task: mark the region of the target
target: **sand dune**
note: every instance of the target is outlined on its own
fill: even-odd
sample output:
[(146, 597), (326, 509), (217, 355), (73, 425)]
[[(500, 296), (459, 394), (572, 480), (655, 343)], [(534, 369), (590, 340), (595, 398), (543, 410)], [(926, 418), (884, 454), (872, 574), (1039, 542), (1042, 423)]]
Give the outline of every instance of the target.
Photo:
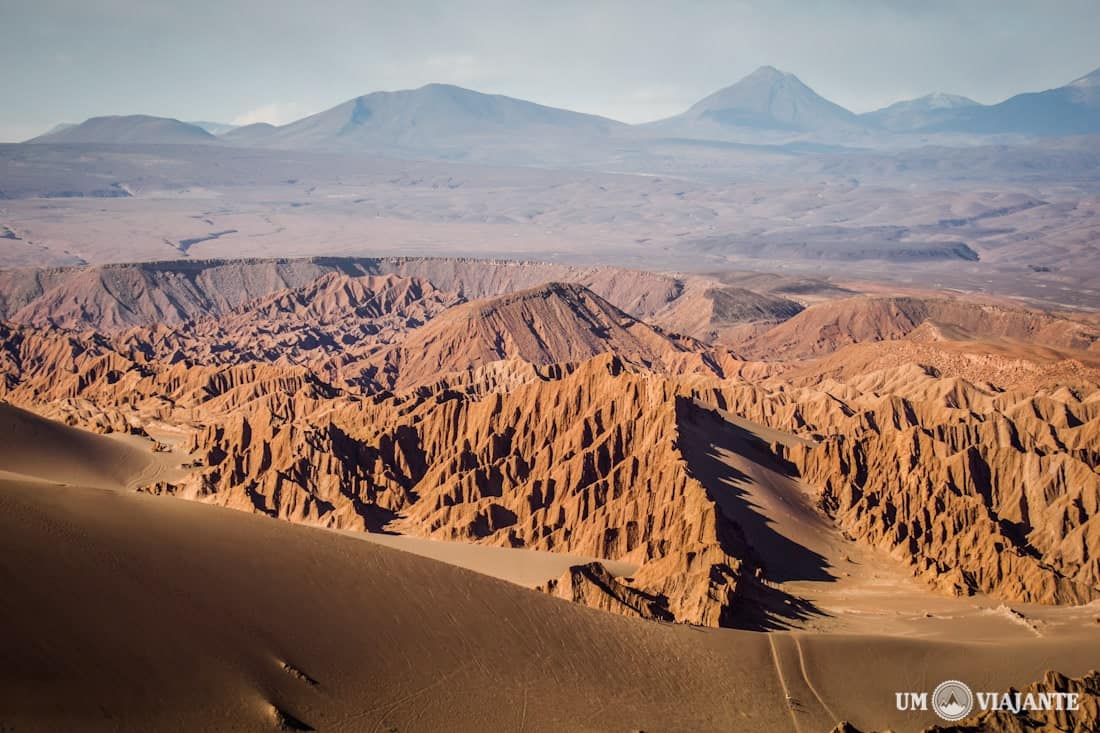
[(0, 644), (6, 662), (0, 673), (1, 720), (19, 730), (218, 730), (583, 731), (803, 731), (826, 730), (831, 718), (910, 732), (931, 720), (893, 710), (893, 689), (932, 684), (947, 675), (965, 675), (1000, 688), (1038, 678), (1053, 656), (1067, 674), (1082, 674), (1100, 649), (1090, 630), (1059, 640), (988, 645), (879, 638), (713, 631), (627, 619), (565, 602), (474, 573), (336, 534), (179, 500), (3, 478), (0, 485), (0, 569), (9, 581), (0, 603), (7, 630)]
[(573, 565), (598, 562), (614, 577), (629, 576), (638, 570), (638, 564), (594, 558), (562, 552), (551, 552), (450, 541), (433, 540), (413, 536), (388, 533), (369, 533), (341, 530), (345, 536), (366, 541), (470, 570), (519, 585), (534, 588), (559, 577)]
[[(276, 730), (279, 713), (318, 730), (717, 730), (737, 719), (761, 729), (783, 729), (786, 715), (776, 678), (767, 674), (767, 643), (763, 637), (712, 636), (687, 627), (660, 626), (604, 614), (473, 573), (354, 539), (188, 502), (23, 482), (1, 481), (3, 575), (13, 579), (0, 603), (6, 623), (0, 689), (4, 722), (25, 729), (179, 730), (183, 729)], [(70, 609), (80, 608), (80, 624), (73, 624)]]
[(70, 483), (101, 488), (122, 489), (132, 487), (134, 481), (149, 473), (158, 463), (150, 442), (145, 451), (114, 437), (102, 436), (60, 424), (6, 403), (0, 402), (0, 470), (61, 483)]

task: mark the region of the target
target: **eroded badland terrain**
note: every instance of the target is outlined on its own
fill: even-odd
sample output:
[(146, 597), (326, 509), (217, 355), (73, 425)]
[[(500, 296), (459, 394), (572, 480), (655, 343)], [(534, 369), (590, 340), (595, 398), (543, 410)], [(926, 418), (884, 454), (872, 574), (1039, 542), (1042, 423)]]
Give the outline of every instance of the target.
[[(158, 725), (160, 685), (201, 721), (214, 700), (243, 728), (297, 721), (314, 728), (358, 730), (378, 722), (418, 729), (473, 726), (488, 698), (500, 729), (516, 725), (527, 698), (527, 727), (538, 729), (707, 729), (738, 719), (755, 728), (814, 730), (841, 722), (912, 729), (930, 720), (893, 710), (893, 687), (967, 672), (1000, 688), (1036, 681), (1049, 667), (1080, 676), (1096, 661), (1100, 546), (1100, 329), (1089, 319), (946, 295), (861, 295), (801, 278), (797, 290), (820, 287), (804, 302), (772, 292), (751, 291), (710, 278), (592, 267), (459, 260), (356, 259), (171, 263), (7, 272), (3, 347), (5, 554), (14, 588), (4, 605), (21, 632), (5, 687), (10, 705), (58, 721), (80, 718), (99, 696), (113, 701), (117, 715)], [(174, 685), (177, 664), (227, 666), (193, 687)], [(49, 620), (72, 602), (90, 613), (87, 627)], [(180, 498), (330, 530), (302, 529), (184, 502)], [(425, 558), (439, 559), (499, 578), (493, 581)], [(114, 671), (92, 683), (87, 672), (101, 664)]]

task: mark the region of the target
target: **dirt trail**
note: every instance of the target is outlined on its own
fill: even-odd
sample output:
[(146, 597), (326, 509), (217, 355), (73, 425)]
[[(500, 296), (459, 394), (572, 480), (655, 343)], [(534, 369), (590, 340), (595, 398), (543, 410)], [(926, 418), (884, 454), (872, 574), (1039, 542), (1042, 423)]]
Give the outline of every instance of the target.
[(818, 731), (829, 731), (839, 720), (821, 698), (807, 676), (798, 636), (784, 633), (773, 633), (768, 636), (771, 645), (776, 671), (782, 681), (786, 697), (786, 702), (796, 729), (801, 733), (812, 733)]

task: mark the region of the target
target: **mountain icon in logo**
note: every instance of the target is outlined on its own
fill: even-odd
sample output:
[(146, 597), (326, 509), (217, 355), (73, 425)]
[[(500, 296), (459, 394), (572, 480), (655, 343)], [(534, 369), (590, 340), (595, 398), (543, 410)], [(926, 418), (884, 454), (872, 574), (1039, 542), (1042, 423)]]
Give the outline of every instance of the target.
[(974, 703), (974, 696), (969, 687), (963, 683), (956, 680), (949, 680), (943, 682), (936, 687), (932, 696), (932, 706), (934, 710), (943, 720), (952, 722), (960, 720), (965, 717), (972, 711)]

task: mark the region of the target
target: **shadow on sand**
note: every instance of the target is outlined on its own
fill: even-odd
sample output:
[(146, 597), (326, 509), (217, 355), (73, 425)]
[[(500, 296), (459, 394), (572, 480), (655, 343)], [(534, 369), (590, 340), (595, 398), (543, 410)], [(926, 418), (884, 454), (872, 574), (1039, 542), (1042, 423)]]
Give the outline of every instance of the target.
[[(799, 541), (798, 534), (804, 532), (829, 531), (827, 523), (805, 499), (795, 481), (797, 472), (794, 466), (775, 453), (769, 444), (753, 433), (724, 419), (714, 411), (697, 405), (691, 400), (681, 397), (677, 403), (677, 417), (681, 430), (680, 450), (687, 461), (692, 475), (704, 485), (728, 522), (729, 537), (722, 538), (733, 556), (742, 557), (761, 569), (754, 586), (744, 594), (745, 602), (733, 610), (733, 626), (757, 630), (791, 629), (792, 623), (826, 615), (813, 604), (783, 591), (777, 584), (798, 581), (833, 582), (837, 577), (829, 572), (830, 563), (824, 556)], [(766, 492), (770, 503), (792, 517), (788, 523), (801, 530), (789, 536), (776, 529), (776, 521), (763, 511), (760, 502)], [(744, 465), (754, 464), (760, 469), (758, 475), (772, 480), (760, 481), (731, 464), (727, 456), (733, 454)]]

